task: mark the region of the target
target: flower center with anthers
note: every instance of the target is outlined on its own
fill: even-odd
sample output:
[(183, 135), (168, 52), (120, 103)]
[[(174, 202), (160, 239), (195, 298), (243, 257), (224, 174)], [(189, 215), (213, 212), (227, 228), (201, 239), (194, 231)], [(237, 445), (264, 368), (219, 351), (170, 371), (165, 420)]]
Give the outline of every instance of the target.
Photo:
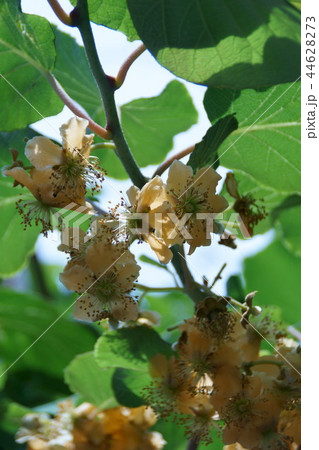
[(97, 297), (104, 301), (108, 301), (110, 297), (114, 295), (118, 291), (118, 287), (116, 281), (116, 274), (113, 272), (100, 276), (102, 277), (92, 286), (92, 290)]
[(190, 187), (179, 199), (179, 206), (178, 208), (181, 213), (181, 214), (190, 213), (192, 214), (192, 216), (197, 214), (198, 213), (203, 211), (203, 209), (205, 202), (203, 195), (199, 194), (195, 189), (191, 188)]

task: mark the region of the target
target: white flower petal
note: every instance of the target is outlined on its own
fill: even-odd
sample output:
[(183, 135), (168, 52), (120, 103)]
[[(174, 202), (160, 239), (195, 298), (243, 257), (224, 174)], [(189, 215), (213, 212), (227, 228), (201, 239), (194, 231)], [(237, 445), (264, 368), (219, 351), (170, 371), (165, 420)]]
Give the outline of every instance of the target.
[(84, 142), (85, 132), (88, 125), (88, 120), (76, 117), (72, 117), (68, 122), (60, 127), (60, 132), (62, 139), (63, 148), (68, 150), (73, 153), (74, 149), (81, 150), (83, 146), (86, 142)]
[(120, 298), (109, 301), (109, 307), (115, 319), (125, 322), (137, 320), (138, 316), (138, 305), (130, 296), (125, 298)]
[(28, 140), (25, 150), (25, 154), (28, 159), (31, 163), (36, 169), (44, 169), (53, 166), (62, 164), (63, 160), (63, 153), (61, 147), (55, 144), (49, 139), (43, 136), (39, 136)]
[(76, 302), (74, 307), (73, 314), (75, 318), (80, 320), (92, 322), (100, 320), (106, 316), (105, 308), (104, 307), (104, 303), (94, 296), (86, 294), (79, 297)]
[(16, 167), (7, 170), (3, 170), (3, 174), (6, 176), (10, 176), (11, 177), (17, 182), (26, 187), (34, 196), (37, 200), (39, 200), (39, 196), (37, 186), (36, 184), (26, 171), (21, 167)]
[(170, 167), (168, 175), (167, 185), (169, 192), (173, 190), (177, 196), (181, 195), (185, 192), (192, 182), (193, 178), (193, 171), (191, 167), (182, 163), (181, 161), (175, 160)]

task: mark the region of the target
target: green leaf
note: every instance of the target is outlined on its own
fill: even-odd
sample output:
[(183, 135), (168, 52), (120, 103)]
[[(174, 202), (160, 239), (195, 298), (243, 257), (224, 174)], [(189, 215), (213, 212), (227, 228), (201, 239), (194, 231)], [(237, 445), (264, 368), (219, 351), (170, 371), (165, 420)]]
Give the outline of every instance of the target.
[(128, 179), (128, 176), (119, 158), (116, 154), (114, 150), (108, 149), (98, 149), (94, 151), (94, 156), (97, 156), (99, 158), (101, 166), (107, 171), (107, 175), (110, 177), (121, 180)]
[(246, 292), (250, 292), (257, 289), (256, 304), (261, 306), (268, 305), (274, 305), (281, 308), (283, 320), (290, 324), (294, 324), (300, 321), (300, 258), (296, 257), (283, 246), (279, 241), (275, 241), (264, 250), (256, 255), (245, 260), (244, 265), (244, 277), (246, 281)]
[(185, 86), (176, 80), (168, 84), (162, 93), (157, 97), (137, 99), (121, 107), (121, 116), (123, 129), (129, 145), (139, 165), (143, 167), (152, 164), (157, 164), (162, 162), (166, 155), (173, 148), (173, 137), (180, 132), (185, 131), (197, 122), (198, 116), (190, 96)]
[[(6, 180), (0, 179), (0, 206), (1, 210), (0, 233), (0, 253), (6, 257), (0, 259), (0, 277), (7, 277), (12, 275), (20, 270), (26, 265), (28, 257), (33, 253), (35, 244), (39, 234), (39, 227), (34, 226), (28, 227), (25, 231), (21, 221), (21, 217), (18, 213), (16, 207), (16, 202), (21, 199), (30, 199), (33, 197), (26, 195), (26, 191), (18, 187), (14, 188), (8, 184)], [(17, 243), (17, 236), (21, 237)]]
[(2, 403), (0, 409), (0, 417), (1, 429), (9, 433), (15, 433), (21, 425), (21, 420), (26, 414), (30, 412), (30, 409), (26, 408), (23, 406), (9, 400), (10, 399), (6, 399), (0, 403)]
[[(185, 425), (179, 424), (177, 425), (173, 417), (166, 417), (162, 419), (160, 417), (152, 429), (153, 430), (160, 432), (166, 441), (165, 450), (183, 450), (187, 447), (187, 443), (188, 439), (185, 435)], [(222, 442), (221, 438), (213, 428), (211, 431), (211, 435), (213, 443), (209, 446), (205, 443), (200, 443), (197, 450), (205, 450), (210, 448), (214, 450), (223, 450), (224, 446)], [(191, 425), (191, 419), (190, 422)]]
[[(13, 179), (10, 177), (0, 177), (0, 206), (2, 213), (0, 225), (0, 252), (7, 257), (0, 260), (0, 276), (5, 277), (10, 276), (20, 270), (26, 265), (28, 257), (33, 253), (35, 243), (39, 234), (39, 228), (35, 226), (29, 227), (24, 231), (21, 218), (16, 209), (16, 202), (21, 199), (32, 199), (31, 195), (29, 195), (28, 190), (18, 187), (13, 188)], [(19, 158), (30, 165), (23, 152), (25, 144), (24, 139), (33, 137), (37, 134), (30, 128), (24, 129), (6, 133), (4, 132), (0, 133), (0, 167), (12, 164), (12, 156), (8, 149), (13, 148), (19, 150)], [(20, 240), (17, 246), (17, 235), (23, 236)]]
[(42, 118), (60, 113), (64, 104), (57, 96), (43, 75), (54, 68), (55, 56), (54, 35), (48, 21), (44, 18), (38, 16), (20, 13), (20, 0), (2, 0), (0, 4), (0, 72), (2, 76), (0, 80), (0, 89), (2, 102), (5, 107), (1, 108), (0, 115), (1, 131), (9, 131), (21, 128)]
[(249, 88), (257, 88), (295, 80), (300, 74), (300, 14), (284, 0), (235, 0), (177, 0), (173, 2), (169, 0), (156, 1), (152, 0), (127, 0), (129, 10), (134, 24), (141, 39), (159, 63), (178, 76), (199, 84), (217, 87), (229, 87), (238, 89)]
[(209, 129), (201, 142), (195, 145), (195, 148), (191, 155), (187, 164), (191, 166), (195, 171), (206, 166), (212, 166), (215, 170), (219, 165), (219, 161), (217, 151), (222, 143), (229, 135), (231, 133), (238, 128), (238, 123), (236, 119), (233, 115), (229, 115), (219, 120)]
[(294, 6), (299, 10), (301, 10), (301, 1), (295, 0), (297, 1), (292, 0), (288, 0), (289, 2), (290, 3)]
[(114, 370), (110, 369), (104, 369), (97, 365), (93, 352), (88, 352), (88, 353), (77, 355), (65, 370), (65, 381), (73, 392), (80, 395), (83, 400), (92, 403), (101, 409), (111, 408), (118, 405), (114, 397), (112, 390), (111, 382)]
[[(10, 132), (0, 132), (0, 166), (9, 165), (12, 163), (12, 156), (9, 150), (11, 148), (15, 149), (19, 151), (19, 159), (23, 161), (26, 165), (30, 165), (30, 161), (25, 157), (24, 153), (24, 149), (26, 144), (26, 140), (27, 140), (39, 135), (32, 128), (28, 127)], [(12, 178), (6, 178), (9, 184), (12, 183)]]
[[(63, 370), (76, 354), (88, 351), (93, 347), (95, 340), (94, 334), (88, 329), (64, 316), (53, 306), (35, 294), (23, 294), (4, 288), (0, 288), (0, 326), (1, 330), (0, 349), (3, 361), (9, 366), (26, 351), (24, 355), (13, 366), (10, 371), (25, 369), (37, 370), (50, 375), (60, 377)], [(63, 312), (71, 305), (68, 301)]]
[(237, 300), (242, 303), (244, 303), (245, 299), (245, 295), (243, 284), (240, 275), (231, 275), (227, 281), (227, 296), (232, 297), (232, 298)]
[(301, 204), (290, 208), (286, 208), (282, 210), (278, 218), (278, 230), (284, 246), (289, 250), (299, 256), (301, 255)]
[(210, 120), (214, 120), (224, 114), (236, 112), (236, 117), (239, 123), (239, 128), (232, 133), (224, 142), (219, 149), (220, 164), (252, 179), (256, 185), (275, 191), (288, 194), (300, 191), (300, 83), (284, 85), (278, 85), (262, 91), (245, 90), (241, 92), (230, 90), (223, 90), (209, 89), (206, 94), (204, 104)]
[(0, 391), (2, 390), (4, 386), (6, 381), (7, 375), (8, 374), (4, 373), (6, 369), (6, 366), (4, 362), (0, 360)]
[(142, 309), (153, 310), (159, 313), (161, 317), (160, 325), (155, 329), (161, 334), (162, 338), (169, 342), (175, 342), (180, 334), (180, 332), (176, 329), (167, 332), (167, 329), (176, 325), (193, 316), (194, 312), (194, 305), (190, 298), (182, 292), (175, 291), (162, 295), (147, 295), (143, 300), (141, 307)]
[(83, 46), (78, 45), (75, 39), (69, 35), (60, 31), (55, 27), (53, 27), (55, 38), (55, 44), (57, 53), (55, 67), (53, 71), (54, 75), (69, 95), (73, 99), (84, 108), (94, 121), (104, 126), (105, 122), (105, 116), (100, 94), (94, 79), (87, 60)]
[[(139, 37), (135, 29), (127, 7), (126, 0), (88, 0), (88, 7), (90, 20), (97, 24), (106, 26), (106, 27), (123, 32), (127, 37), (129, 41), (133, 41), (140, 38)], [(71, 3), (75, 6), (78, 0), (71, 0)]]
[(118, 368), (114, 373), (112, 383), (114, 393), (117, 400), (121, 405), (134, 408), (140, 406), (145, 405), (145, 401), (143, 398), (145, 395), (145, 388), (151, 384), (152, 379), (147, 371), (143, 372), (137, 372), (134, 370), (130, 370)]
[(148, 371), (148, 362), (151, 357), (157, 353), (170, 354), (171, 352), (170, 346), (167, 342), (163, 341), (156, 331), (145, 326), (138, 326), (131, 328), (124, 328), (114, 331), (109, 332), (98, 339), (95, 348), (95, 357), (97, 362), (100, 366), (105, 368), (112, 367), (118, 367), (126, 369), (132, 369), (138, 371)]

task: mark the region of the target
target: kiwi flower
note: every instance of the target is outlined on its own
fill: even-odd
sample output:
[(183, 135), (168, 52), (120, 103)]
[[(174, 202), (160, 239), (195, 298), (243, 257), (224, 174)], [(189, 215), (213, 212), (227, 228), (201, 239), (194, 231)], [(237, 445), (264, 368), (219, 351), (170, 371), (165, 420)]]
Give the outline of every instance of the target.
[[(170, 167), (167, 182), (167, 189), (173, 209), (177, 217), (181, 220), (185, 217), (187, 219), (184, 225), (189, 235), (185, 240), (190, 246), (189, 254), (192, 254), (197, 247), (210, 245), (211, 241), (209, 230), (207, 228), (207, 219), (212, 214), (216, 214), (223, 211), (227, 208), (228, 204), (225, 198), (216, 194), (216, 189), (218, 182), (221, 178), (219, 174), (211, 167), (205, 167), (199, 170), (194, 174), (192, 168), (179, 161), (175, 160)], [(213, 226), (213, 232), (218, 231), (215, 222)]]
[(34, 197), (36, 201), (21, 201), (17, 204), (19, 212), (24, 218), (25, 225), (30, 225), (32, 220), (42, 223), (44, 232), (51, 229), (50, 218), (51, 208), (64, 208), (73, 210), (81, 206), (86, 208), (80, 212), (88, 212), (93, 209), (85, 200), (86, 189), (87, 185), (91, 185), (92, 189), (99, 189), (103, 176), (98, 165), (98, 159), (90, 155), (90, 150), (94, 135), (85, 134), (88, 121), (74, 116), (65, 124), (61, 126), (60, 131), (62, 139), (62, 147), (54, 143), (46, 137), (38, 136), (28, 140), (25, 150), (25, 155), (32, 165), (26, 169), (21, 161), (17, 159), (17, 152), (13, 151), (13, 165), (3, 168), (3, 174), (14, 179), (14, 186), (21, 185), (27, 188)]
[(165, 237), (172, 232), (175, 226), (168, 214), (174, 214), (167, 195), (166, 187), (160, 177), (156, 176), (150, 181), (140, 190), (134, 185), (126, 192), (131, 205), (128, 209), (128, 213), (126, 215), (127, 225), (131, 231), (138, 228), (139, 224), (143, 226), (145, 218), (145, 230), (142, 234), (138, 235), (139, 239), (148, 243), (157, 256), (160, 262), (166, 264), (172, 259), (172, 253)]
[(136, 320), (138, 316), (138, 305), (131, 296), (131, 292), (134, 287), (134, 282), (138, 276), (140, 268), (137, 264), (133, 254), (126, 248), (124, 243), (118, 243), (114, 244), (111, 240), (107, 241), (93, 240), (93, 243), (87, 246), (83, 255), (79, 258), (72, 258), (68, 263), (60, 275), (61, 282), (70, 290), (82, 294), (76, 302), (74, 312), (74, 316), (79, 319), (89, 321), (95, 321), (109, 317), (115, 320), (125, 321)]

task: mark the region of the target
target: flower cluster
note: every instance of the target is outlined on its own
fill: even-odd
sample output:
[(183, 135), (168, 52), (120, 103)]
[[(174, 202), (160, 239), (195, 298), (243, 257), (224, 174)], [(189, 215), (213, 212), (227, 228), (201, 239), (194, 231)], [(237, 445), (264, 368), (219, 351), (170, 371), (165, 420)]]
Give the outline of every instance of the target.
[(179, 161), (174, 161), (169, 170), (167, 183), (165, 184), (159, 176), (154, 177), (140, 190), (134, 185), (126, 192), (130, 203), (126, 207), (123, 214), (118, 207), (110, 213), (114, 220), (121, 222), (118, 228), (125, 232), (127, 237), (134, 237), (149, 244), (156, 254), (161, 263), (168, 263), (172, 258), (171, 246), (187, 242), (190, 246), (189, 254), (192, 254), (197, 247), (211, 245), (211, 232), (218, 232), (214, 219), (217, 214), (223, 211), (229, 205), (223, 196), (216, 195), (217, 182), (222, 178), (210, 167), (206, 167), (193, 174), (193, 169)]
[(60, 130), (62, 141), (62, 147), (54, 143), (50, 139), (40, 136), (28, 140), (25, 149), (25, 155), (31, 165), (27, 167), (17, 157), (17, 151), (12, 151), (13, 163), (3, 169), (3, 175), (14, 178), (14, 186), (20, 185), (26, 187), (36, 200), (19, 201), (17, 205), (19, 213), (23, 216), (25, 226), (30, 225), (32, 221), (42, 224), (44, 233), (52, 229), (51, 218), (52, 208), (64, 208), (70, 210), (76, 209), (80, 206), (84, 207), (81, 211), (91, 212), (92, 208), (90, 204), (86, 202), (85, 197), (88, 185), (94, 190), (100, 190), (103, 174), (96, 157), (90, 156), (91, 146), (94, 134), (85, 135), (88, 121), (74, 116), (65, 124), (61, 126)]
[[(259, 317), (244, 328), (238, 314), (228, 309), (224, 298), (210, 297), (199, 303), (195, 316), (179, 326), (182, 335), (174, 346), (176, 353), (169, 359), (159, 353), (150, 360), (150, 373), (154, 380), (145, 398), (160, 416), (165, 417), (173, 415), (175, 420), (185, 424), (189, 435), (196, 440), (211, 442), (211, 429), (220, 429), (223, 441), (231, 449), (238, 448), (260, 450), (296, 450), (300, 444), (300, 351), (296, 343), (283, 337), (283, 333), (271, 321), (268, 314)], [(260, 356), (260, 348), (262, 340), (260, 329), (264, 332), (268, 339), (274, 338), (275, 354), (267, 356)]]
[(21, 443), (27, 443), (27, 450), (51, 450), (55, 449), (80, 450), (119, 450), (123, 449), (138, 450), (142, 449), (149, 450), (158, 450), (163, 448), (165, 442), (160, 433), (148, 430), (156, 421), (156, 417), (151, 408), (143, 406), (136, 408), (117, 407), (105, 410), (99, 410), (92, 404), (84, 403), (75, 408), (69, 400), (59, 404), (60, 412), (52, 418), (46, 414), (29, 413), (25, 416), (21, 427), (16, 436), (16, 442)]
[(63, 243), (60, 249), (69, 253), (71, 257), (60, 276), (60, 280), (68, 289), (80, 294), (75, 304), (74, 315), (78, 319), (90, 321), (96, 321), (107, 318), (116, 321), (125, 322), (138, 319), (138, 307), (137, 303), (131, 294), (134, 288), (134, 282), (138, 277), (140, 268), (137, 264), (134, 256), (127, 247), (126, 242), (116, 240), (111, 229), (105, 226), (102, 220), (98, 225), (98, 230), (91, 239), (85, 240), (86, 235), (81, 232), (75, 249), (74, 236), (70, 236), (69, 245)]

